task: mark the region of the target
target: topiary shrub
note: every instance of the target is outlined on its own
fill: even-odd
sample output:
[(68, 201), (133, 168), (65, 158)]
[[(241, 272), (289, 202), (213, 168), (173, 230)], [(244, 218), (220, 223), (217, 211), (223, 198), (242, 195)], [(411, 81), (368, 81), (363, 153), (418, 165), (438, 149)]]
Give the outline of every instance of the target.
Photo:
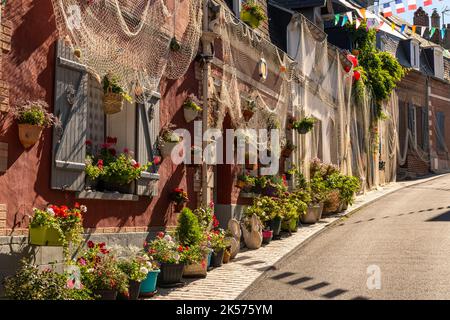
[(178, 225), (176, 231), (177, 237), (179, 241), (182, 245), (189, 246), (197, 245), (202, 240), (203, 234), (197, 216), (188, 208), (184, 208), (181, 212), (178, 219)]

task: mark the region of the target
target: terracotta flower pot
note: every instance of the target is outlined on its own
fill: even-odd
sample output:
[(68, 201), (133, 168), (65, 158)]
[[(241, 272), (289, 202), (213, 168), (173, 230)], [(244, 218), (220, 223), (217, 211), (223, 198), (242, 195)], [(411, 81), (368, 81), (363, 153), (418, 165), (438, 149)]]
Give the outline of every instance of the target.
[(18, 124), (19, 130), (19, 139), (24, 148), (28, 148), (34, 145), (40, 138), (44, 127), (36, 125), (24, 124)]

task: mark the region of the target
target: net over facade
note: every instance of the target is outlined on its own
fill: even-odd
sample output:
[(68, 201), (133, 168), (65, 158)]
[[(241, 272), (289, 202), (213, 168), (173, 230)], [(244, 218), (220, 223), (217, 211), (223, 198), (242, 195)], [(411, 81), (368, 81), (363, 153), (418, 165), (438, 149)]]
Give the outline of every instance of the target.
[(171, 1), (153, 0), (97, 0), (93, 1), (79, 0), (52, 0), (56, 17), (57, 26), (61, 37), (73, 46), (74, 50), (79, 50), (80, 62), (88, 66), (98, 80), (108, 73), (116, 76), (121, 86), (127, 89), (138, 97), (144, 92), (150, 92), (156, 90), (162, 76), (175, 79), (184, 75), (197, 52), (199, 41), (202, 31), (202, 0)]

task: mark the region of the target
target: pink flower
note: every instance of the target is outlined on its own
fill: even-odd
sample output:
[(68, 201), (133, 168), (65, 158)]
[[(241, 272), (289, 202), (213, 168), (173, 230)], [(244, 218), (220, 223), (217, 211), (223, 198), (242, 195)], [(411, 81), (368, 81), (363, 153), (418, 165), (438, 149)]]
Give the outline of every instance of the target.
[(123, 153), (128, 154), (129, 153), (129, 149), (128, 148), (124, 148)]
[(86, 264), (86, 260), (85, 259), (81, 257), (81, 258), (78, 259), (78, 263), (83, 266), (87, 265)]
[(156, 156), (153, 158), (153, 162), (155, 165), (159, 165), (161, 162), (161, 158), (160, 156)]

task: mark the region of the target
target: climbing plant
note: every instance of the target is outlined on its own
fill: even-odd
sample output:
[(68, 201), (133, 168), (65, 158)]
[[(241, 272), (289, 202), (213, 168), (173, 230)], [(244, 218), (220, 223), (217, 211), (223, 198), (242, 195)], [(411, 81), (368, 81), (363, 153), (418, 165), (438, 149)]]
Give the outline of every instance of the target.
[(347, 24), (346, 28), (351, 38), (354, 49), (360, 50), (358, 58), (361, 74), (365, 74), (361, 78), (363, 83), (357, 84), (356, 91), (356, 97), (360, 99), (364, 90), (363, 85), (371, 91), (375, 100), (375, 111), (376, 119), (382, 119), (382, 102), (389, 98), (396, 86), (406, 74), (407, 69), (401, 66), (394, 56), (387, 52), (380, 51), (376, 47), (376, 29), (367, 29), (364, 21), (357, 30), (355, 24)]

